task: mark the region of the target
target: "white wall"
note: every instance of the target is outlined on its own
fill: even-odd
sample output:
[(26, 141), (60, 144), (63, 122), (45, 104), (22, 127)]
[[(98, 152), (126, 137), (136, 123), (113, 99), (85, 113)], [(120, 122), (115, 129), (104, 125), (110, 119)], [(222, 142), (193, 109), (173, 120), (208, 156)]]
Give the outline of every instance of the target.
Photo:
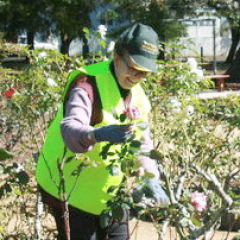
[[(215, 18), (210, 18), (186, 19), (182, 20), (187, 26), (187, 30), (188, 36), (180, 38), (180, 44), (184, 45), (187, 49), (182, 51), (183, 56), (194, 56), (199, 55), (200, 57), (201, 51), (201, 47), (203, 50), (203, 56), (212, 60), (214, 55), (214, 26), (213, 21), (215, 21), (215, 50), (216, 58), (220, 59), (224, 59), (226, 58), (231, 45), (231, 40), (230, 29), (226, 20), (226, 19)], [(190, 39), (194, 44), (188, 44)], [(197, 54), (193, 52), (196, 50)]]

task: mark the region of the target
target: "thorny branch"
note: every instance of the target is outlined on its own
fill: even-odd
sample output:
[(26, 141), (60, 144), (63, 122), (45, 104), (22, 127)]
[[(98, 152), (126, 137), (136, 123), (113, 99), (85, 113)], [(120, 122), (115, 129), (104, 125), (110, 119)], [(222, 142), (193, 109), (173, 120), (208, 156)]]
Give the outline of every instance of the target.
[(58, 164), (59, 171), (60, 177), (59, 194), (59, 195), (62, 199), (63, 203), (63, 207), (64, 221), (65, 232), (66, 238), (68, 240), (72, 239), (70, 237), (70, 230), (69, 215), (69, 211), (67, 199), (66, 194), (65, 185), (65, 181), (63, 173), (63, 168), (66, 160), (65, 156), (67, 149), (66, 151), (66, 147), (64, 147), (63, 159), (61, 163)]
[[(215, 216), (209, 221), (206, 223), (204, 227), (200, 228), (197, 229), (193, 227), (190, 234), (186, 239), (195, 239), (202, 235), (204, 235), (204, 239), (209, 239), (214, 228), (218, 221), (222, 216), (225, 213), (229, 213), (240, 214), (240, 209), (228, 209), (232, 206), (233, 202), (232, 198), (225, 192), (221, 185), (219, 181), (214, 174), (205, 172), (205, 171), (200, 168), (200, 167), (193, 163), (189, 165), (194, 169), (200, 174), (210, 183), (213, 185), (217, 193), (223, 200), (227, 205), (227, 208), (221, 209), (222, 210), (216, 212)], [(170, 178), (168, 175), (164, 170), (161, 165), (159, 167), (161, 170), (162, 177), (165, 179), (169, 193), (172, 204), (173, 203), (177, 204), (182, 211), (183, 211), (187, 210), (182, 205), (178, 203), (183, 187), (184, 182), (186, 175), (182, 174), (179, 180), (177, 188), (175, 193), (171, 188)], [(168, 226), (169, 226), (171, 216), (168, 216), (168, 217), (164, 222), (161, 229), (161, 234), (159, 235), (160, 239), (164, 239), (164, 235)], [(238, 173), (238, 170), (236, 170), (231, 173), (231, 177)], [(181, 231), (179, 232), (182, 229), (178, 229), (178, 231), (181, 236)]]
[(213, 185), (217, 193), (223, 200), (228, 206), (229, 207), (233, 204), (233, 200), (232, 199), (229, 195), (225, 193), (224, 189), (222, 188), (220, 183), (214, 174), (205, 172), (205, 171), (200, 168), (200, 167), (193, 163), (191, 163), (190, 166), (192, 167), (199, 173), (203, 176), (204, 176), (207, 181)]

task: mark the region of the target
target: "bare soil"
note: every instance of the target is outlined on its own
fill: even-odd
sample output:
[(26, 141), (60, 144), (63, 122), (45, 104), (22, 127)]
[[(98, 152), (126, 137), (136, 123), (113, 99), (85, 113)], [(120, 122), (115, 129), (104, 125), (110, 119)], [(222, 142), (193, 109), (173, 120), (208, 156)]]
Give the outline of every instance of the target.
[[(141, 221), (137, 222), (137, 220), (132, 220), (130, 223), (130, 233), (137, 225), (137, 229), (134, 232), (131, 237), (131, 240), (158, 240), (158, 235), (156, 229), (153, 225), (153, 224), (149, 222), (145, 222)], [(240, 233), (235, 232), (217, 231), (212, 235), (212, 240), (232, 240), (235, 236), (239, 236), (240, 238)], [(178, 240), (180, 239), (176, 232), (175, 228), (171, 228), (173, 227), (167, 229), (167, 231), (165, 235), (165, 240)]]

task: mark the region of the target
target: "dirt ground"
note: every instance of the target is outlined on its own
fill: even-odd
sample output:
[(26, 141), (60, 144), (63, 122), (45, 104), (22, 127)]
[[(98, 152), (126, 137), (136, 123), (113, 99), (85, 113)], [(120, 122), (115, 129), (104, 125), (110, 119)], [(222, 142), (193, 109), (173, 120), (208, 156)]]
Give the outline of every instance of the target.
[[(140, 221), (136, 221), (138, 220), (134, 219), (130, 221), (130, 232), (131, 236), (130, 240), (158, 240), (158, 235), (156, 229), (152, 223), (150, 222)], [(231, 232), (221, 231), (217, 231), (211, 236), (210, 240), (233, 240), (236, 235), (240, 238), (240, 232)], [(177, 236), (175, 229), (176, 228), (170, 227), (172, 228), (168, 228), (164, 238), (164, 240), (180, 240), (179, 236)], [(52, 217), (48, 213), (47, 221), (42, 222), (44, 226), (45, 224), (45, 230), (46, 228), (46, 224), (48, 227), (49, 232), (55, 232), (56, 228), (55, 227), (55, 223)], [(8, 232), (13, 232), (14, 228), (14, 225), (15, 227), (18, 221), (20, 223), (17, 224), (21, 224), (19, 221), (21, 221), (22, 220), (16, 218), (16, 215), (9, 223), (8, 228)], [(52, 238), (48, 239), (51, 240)]]
[[(137, 220), (132, 220), (130, 223), (130, 234), (136, 225), (138, 226), (133, 233), (131, 237), (131, 240), (158, 240), (158, 235), (152, 223), (140, 221), (139, 222), (137, 225)], [(211, 239), (212, 240), (232, 240), (235, 236), (239, 236), (240, 238), (240, 233), (236, 232), (230, 232), (230, 233), (222, 231), (216, 231), (213, 235)], [(176, 236), (176, 232), (174, 228), (168, 228), (167, 232), (165, 236), (165, 240), (176, 240), (180, 239), (180, 238)]]

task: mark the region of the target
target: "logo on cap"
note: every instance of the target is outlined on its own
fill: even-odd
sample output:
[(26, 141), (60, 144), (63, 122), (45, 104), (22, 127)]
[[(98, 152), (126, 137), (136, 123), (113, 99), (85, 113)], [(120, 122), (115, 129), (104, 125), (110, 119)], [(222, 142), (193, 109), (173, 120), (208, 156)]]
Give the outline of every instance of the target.
[(141, 49), (145, 50), (146, 51), (151, 52), (158, 53), (158, 51), (157, 47), (153, 44), (149, 43), (145, 41), (144, 40), (142, 46), (141, 44)]

